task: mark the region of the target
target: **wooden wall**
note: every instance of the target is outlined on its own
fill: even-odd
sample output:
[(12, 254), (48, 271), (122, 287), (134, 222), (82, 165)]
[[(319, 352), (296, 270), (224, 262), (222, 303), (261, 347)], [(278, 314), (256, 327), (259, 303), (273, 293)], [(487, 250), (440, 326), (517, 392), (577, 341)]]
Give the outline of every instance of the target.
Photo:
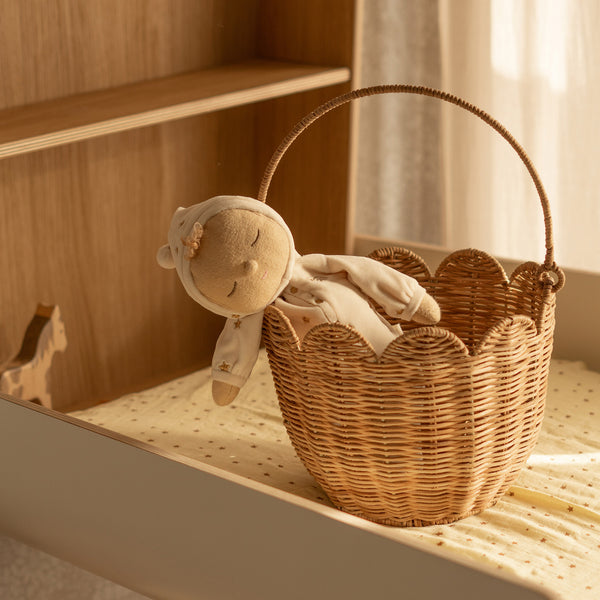
[[(58, 409), (92, 403), (138, 389), (208, 363), (223, 320), (206, 312), (188, 298), (173, 272), (162, 271), (155, 262), (156, 249), (165, 242), (172, 210), (224, 193), (255, 196), (268, 158), (287, 131), (317, 104), (350, 88), (348, 83), (217, 112), (105, 136), (0, 160), (0, 276), (0, 363), (15, 353), (37, 303), (60, 304), (69, 344), (66, 352), (55, 357), (51, 388)], [(0, 35), (0, 117), (6, 109), (256, 57), (335, 66), (352, 66), (354, 1), (296, 2), (245, 0), (99, 0), (92, 2), (81, 0), (15, 0), (4, 3)], [(345, 244), (348, 140), (348, 112), (344, 109), (325, 119), (290, 151), (274, 180), (269, 202), (283, 213), (295, 234), (300, 251), (342, 252)]]

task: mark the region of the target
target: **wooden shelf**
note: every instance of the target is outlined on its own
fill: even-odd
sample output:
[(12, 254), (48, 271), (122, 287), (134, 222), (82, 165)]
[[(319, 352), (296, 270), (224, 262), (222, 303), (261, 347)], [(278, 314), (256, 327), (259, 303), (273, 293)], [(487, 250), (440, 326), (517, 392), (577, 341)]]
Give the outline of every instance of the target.
[(334, 68), (272, 61), (252, 60), (115, 88), (82, 94), (0, 111), (0, 159), (109, 134), (243, 105), (346, 82), (352, 77), (348, 68)]

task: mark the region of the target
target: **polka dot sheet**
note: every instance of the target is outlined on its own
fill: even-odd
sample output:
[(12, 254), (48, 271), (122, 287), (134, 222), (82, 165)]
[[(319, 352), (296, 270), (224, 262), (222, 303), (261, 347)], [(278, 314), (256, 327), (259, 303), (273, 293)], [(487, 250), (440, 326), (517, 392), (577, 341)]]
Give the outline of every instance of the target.
[(312, 500), (328, 503), (327, 497), (296, 456), (287, 436), (279, 409), (266, 352), (262, 350), (250, 378), (232, 404), (221, 408), (213, 403), (211, 392), (212, 382), (209, 369), (196, 372), (145, 391), (131, 394), (86, 410), (71, 413), (72, 416), (136, 439), (248, 478)]
[[(527, 464), (510, 490), (496, 505), (479, 514), (448, 525), (419, 528), (390, 528), (372, 524), (374, 531), (380, 528), (400, 541), (414, 539), (450, 554), (472, 559), (550, 589), (562, 599), (600, 599), (600, 374), (588, 370), (579, 362), (552, 360), (546, 414), (538, 443)], [(296, 457), (283, 425), (265, 352), (261, 351), (258, 362), (249, 381), (231, 406), (219, 407), (212, 403), (210, 373), (203, 370), (142, 392), (129, 395), (84, 411), (74, 412), (73, 416), (153, 445), (323, 504), (330, 504), (326, 496)]]

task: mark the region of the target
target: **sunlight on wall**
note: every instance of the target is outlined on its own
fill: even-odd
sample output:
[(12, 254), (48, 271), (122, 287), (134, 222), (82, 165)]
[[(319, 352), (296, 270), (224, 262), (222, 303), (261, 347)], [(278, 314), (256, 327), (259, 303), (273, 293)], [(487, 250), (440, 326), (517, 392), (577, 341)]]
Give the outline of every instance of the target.
[(523, 77), (523, 64), (522, 57), (524, 53), (523, 42), (524, 38), (522, 30), (525, 17), (525, 8), (521, 0), (492, 0), (490, 13), (491, 45), (491, 57), (493, 69), (508, 79), (519, 80)]
[(553, 90), (557, 92), (566, 92), (568, 80), (567, 73), (567, 65), (569, 38), (569, 18), (571, 14), (568, 8), (569, 0), (536, 0), (535, 21), (537, 25), (535, 29), (536, 37), (533, 44), (532, 53), (533, 65), (535, 72), (545, 79)]
[(554, 92), (565, 92), (568, 86), (567, 64), (569, 41), (569, 0), (531, 0), (530, 4), (519, 0), (492, 0), (490, 13), (491, 43), (491, 56), (493, 69), (506, 78), (518, 81), (526, 75), (525, 70), (531, 70), (531, 75), (542, 78)]

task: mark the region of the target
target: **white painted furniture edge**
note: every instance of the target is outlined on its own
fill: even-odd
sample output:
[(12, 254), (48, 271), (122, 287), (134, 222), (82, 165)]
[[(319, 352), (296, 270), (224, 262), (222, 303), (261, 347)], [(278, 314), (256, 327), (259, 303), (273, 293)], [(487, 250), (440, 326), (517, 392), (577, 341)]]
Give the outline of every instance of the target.
[(185, 599), (270, 600), (310, 598), (344, 599), (385, 598), (462, 600), (466, 598), (541, 600), (553, 597), (535, 587), (506, 578), (483, 566), (475, 568), (410, 544), (401, 544), (369, 529), (371, 523), (177, 455), (159, 454), (157, 449), (44, 408), (0, 395), (0, 421), (3, 425), (0, 440), (0, 532), (155, 599), (171, 600)]

